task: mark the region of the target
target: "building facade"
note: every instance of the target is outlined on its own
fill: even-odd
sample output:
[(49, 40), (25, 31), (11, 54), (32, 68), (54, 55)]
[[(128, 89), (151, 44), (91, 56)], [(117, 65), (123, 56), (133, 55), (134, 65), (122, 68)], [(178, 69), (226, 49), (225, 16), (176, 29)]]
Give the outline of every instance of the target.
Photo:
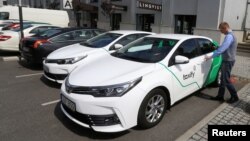
[[(227, 21), (230, 25), (237, 37), (239, 42), (241, 42), (245, 40), (247, 36), (246, 35), (250, 29), (250, 14), (246, 15), (250, 12), (249, 4), (250, 0), (187, 0), (120, 0), (99, 0), (98, 5), (99, 9), (98, 14), (98, 27), (103, 28), (108, 30), (117, 29), (126, 29), (141, 30), (150, 31), (158, 33), (170, 33), (191, 34), (202, 35), (210, 37), (220, 42), (225, 38), (220, 33), (218, 29), (219, 23), (223, 21)], [(112, 7), (110, 11), (106, 9), (101, 7), (103, 3), (107, 3)], [(127, 7), (124, 9), (120, 8), (122, 7)]]
[[(77, 1), (78, 3), (76, 4), (81, 5), (85, 5), (85, 7), (95, 7), (98, 9), (98, 0), (21, 0), (21, 4), (23, 7), (40, 8), (48, 9), (63, 10), (67, 11), (69, 15), (70, 19), (70, 26), (80, 26), (93, 27), (97, 27), (97, 21), (98, 15), (97, 17), (98, 10), (95, 11), (87, 11), (83, 9), (74, 9), (72, 3), (73, 1)], [(19, 5), (19, 0), (0, 0), (0, 6), (8, 5), (17, 6)], [(67, 8), (65, 8), (65, 5), (69, 4), (70, 2), (70, 6)]]
[[(220, 22), (224, 21), (228, 22), (236, 35), (239, 42), (250, 40), (250, 0), (175, 0), (22, 0), (22, 6), (38, 8), (42, 8), (63, 10), (67, 10), (71, 19), (70, 26), (79, 26), (96, 27), (108, 30), (112, 30), (125, 29), (150, 31), (158, 33), (168, 33), (191, 34), (202, 35), (210, 37), (220, 42), (225, 38), (219, 33), (218, 26)], [(0, 0), (0, 5), (18, 5), (18, 0)], [(70, 1), (74, 8), (72, 9), (64, 9), (65, 1)]]

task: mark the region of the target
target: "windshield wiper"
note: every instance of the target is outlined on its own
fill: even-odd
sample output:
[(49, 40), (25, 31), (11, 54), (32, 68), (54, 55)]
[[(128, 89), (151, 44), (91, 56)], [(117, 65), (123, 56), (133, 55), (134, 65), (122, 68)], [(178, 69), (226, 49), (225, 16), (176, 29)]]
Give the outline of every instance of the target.
[(82, 45), (89, 47), (94, 47), (94, 46), (86, 42), (79, 44)]
[(131, 60), (138, 62), (151, 63), (151, 61), (150, 60), (146, 60), (144, 59), (131, 56), (130, 56), (123, 54), (123, 56), (121, 56), (121, 58)]

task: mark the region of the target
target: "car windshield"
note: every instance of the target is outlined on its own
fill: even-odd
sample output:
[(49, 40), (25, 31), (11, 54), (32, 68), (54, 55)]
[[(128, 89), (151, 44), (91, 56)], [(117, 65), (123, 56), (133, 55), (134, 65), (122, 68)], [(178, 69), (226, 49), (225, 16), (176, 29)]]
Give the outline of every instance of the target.
[(134, 61), (148, 63), (155, 63), (160, 61), (165, 58), (178, 41), (178, 40), (171, 39), (157, 38), (148, 37), (144, 37), (144, 38), (138, 40), (130, 44), (119, 50), (118, 51), (111, 54), (113, 56), (120, 58)]
[(62, 32), (62, 30), (58, 29), (48, 29), (50, 30), (45, 30), (44, 32), (36, 34), (35, 36), (44, 37), (49, 37), (47, 38), (51, 37), (56, 34), (60, 32)]
[(99, 35), (93, 38), (88, 40), (85, 42), (81, 43), (81, 45), (93, 48), (99, 48), (104, 47), (112, 42), (122, 35), (123, 34), (111, 33), (106, 33)]

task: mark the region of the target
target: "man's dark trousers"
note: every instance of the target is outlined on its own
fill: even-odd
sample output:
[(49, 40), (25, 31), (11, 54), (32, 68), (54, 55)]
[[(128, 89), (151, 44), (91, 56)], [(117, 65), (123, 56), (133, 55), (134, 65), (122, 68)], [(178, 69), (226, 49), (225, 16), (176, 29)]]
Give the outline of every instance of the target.
[(232, 68), (234, 65), (235, 61), (224, 61), (222, 62), (221, 71), (221, 84), (219, 88), (218, 95), (218, 97), (222, 97), (223, 98), (225, 93), (225, 89), (226, 87), (229, 91), (231, 95), (231, 98), (238, 97), (237, 94), (237, 92), (235, 88), (231, 82), (230, 80), (230, 76)]

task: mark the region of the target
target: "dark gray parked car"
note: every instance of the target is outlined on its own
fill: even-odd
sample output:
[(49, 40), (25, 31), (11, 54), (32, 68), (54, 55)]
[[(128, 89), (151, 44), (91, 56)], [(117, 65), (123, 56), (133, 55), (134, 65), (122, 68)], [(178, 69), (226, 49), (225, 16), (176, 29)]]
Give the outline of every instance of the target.
[(59, 28), (55, 29), (51, 29), (36, 35), (22, 39), (19, 50), (20, 50), (21, 56), (23, 58), (28, 62), (30, 63), (41, 64), (44, 58), (49, 54), (55, 50), (69, 45), (78, 43), (83, 42), (101, 33), (105, 32), (105, 30), (98, 29), (84, 28)]

